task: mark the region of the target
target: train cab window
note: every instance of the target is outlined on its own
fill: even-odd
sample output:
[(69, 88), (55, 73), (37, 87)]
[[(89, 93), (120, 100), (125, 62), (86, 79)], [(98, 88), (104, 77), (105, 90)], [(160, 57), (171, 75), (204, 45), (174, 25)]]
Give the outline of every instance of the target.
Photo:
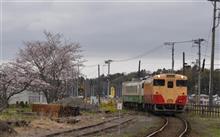
[(144, 83), (142, 83), (142, 88), (144, 88)]
[(176, 86), (179, 87), (186, 87), (187, 85), (187, 80), (176, 80)]
[(153, 84), (155, 86), (164, 86), (165, 84), (165, 80), (159, 79), (154, 79)]
[(167, 84), (168, 89), (169, 88), (173, 88), (173, 81), (168, 81)]

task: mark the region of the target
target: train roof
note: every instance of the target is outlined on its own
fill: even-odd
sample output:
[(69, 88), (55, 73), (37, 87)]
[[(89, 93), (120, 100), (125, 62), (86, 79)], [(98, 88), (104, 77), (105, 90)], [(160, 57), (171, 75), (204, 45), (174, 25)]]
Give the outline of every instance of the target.
[(173, 78), (187, 80), (187, 77), (185, 75), (179, 74), (168, 73), (165, 73), (156, 75), (152, 76), (149, 76), (143, 79), (135, 79), (131, 81), (126, 81), (122, 83), (125, 84), (143, 84), (141, 83), (153, 81), (153, 79), (158, 79)]
[(167, 73), (165, 74), (159, 74), (152, 77), (155, 79), (159, 79), (172, 78), (180, 79), (187, 80), (187, 77), (185, 75), (179, 74)]
[(125, 84), (127, 85), (128, 84), (139, 84), (144, 83), (145, 80), (137, 80), (133, 81), (126, 81), (122, 83)]

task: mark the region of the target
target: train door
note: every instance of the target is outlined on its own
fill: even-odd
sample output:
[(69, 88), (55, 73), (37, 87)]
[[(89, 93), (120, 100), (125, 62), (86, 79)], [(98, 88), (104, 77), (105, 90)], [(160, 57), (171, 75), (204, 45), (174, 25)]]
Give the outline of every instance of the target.
[(175, 99), (177, 95), (177, 92), (175, 90), (175, 78), (168, 78), (170, 79), (166, 79), (166, 88), (164, 89), (166, 89), (164, 93), (165, 97), (164, 96), (165, 100), (165, 103), (168, 104), (174, 104), (175, 103)]

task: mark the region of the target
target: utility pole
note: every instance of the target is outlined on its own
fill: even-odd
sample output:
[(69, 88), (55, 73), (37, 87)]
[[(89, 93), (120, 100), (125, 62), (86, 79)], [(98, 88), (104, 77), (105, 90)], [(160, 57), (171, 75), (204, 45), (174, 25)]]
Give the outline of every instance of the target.
[(196, 40), (194, 40), (194, 43), (198, 45), (198, 86), (197, 95), (197, 99), (196, 100), (197, 104), (200, 104), (200, 100), (201, 86), (201, 42), (205, 40), (200, 38)]
[(139, 60), (138, 71), (138, 78), (142, 77), (141, 76), (140, 71), (141, 64), (141, 60)]
[(163, 44), (167, 45), (172, 46), (172, 68), (171, 73), (174, 73), (174, 46), (175, 42), (166, 42)]
[(100, 65), (98, 63), (98, 100), (100, 105), (101, 101), (101, 98), (100, 100), (101, 93), (100, 89), (101, 91), (100, 86)]
[(114, 60), (106, 60), (105, 63), (106, 64), (108, 65), (108, 80), (107, 78), (108, 83), (107, 96), (108, 97), (109, 96), (110, 86), (110, 63)]
[(183, 67), (182, 72), (184, 76), (185, 73), (185, 52), (183, 52)]
[(100, 78), (100, 65), (98, 63), (98, 78)]
[(77, 74), (76, 87), (76, 96), (78, 96), (79, 82), (79, 61), (77, 64)]
[(93, 84), (93, 80), (90, 80), (90, 96), (94, 96), (93, 90), (94, 92), (93, 88), (94, 90), (93, 86), (94, 88)]
[(210, 72), (209, 91), (209, 107), (210, 111), (213, 104), (213, 79), (214, 81), (213, 77), (214, 65), (214, 60), (215, 44), (215, 29), (218, 27), (219, 23), (219, 21), (217, 25), (216, 24), (216, 19), (220, 17), (218, 17), (216, 16), (217, 8), (217, 2), (220, 2), (220, 0), (208, 0), (212, 2), (213, 2), (214, 9), (213, 10), (213, 19), (212, 34), (212, 42), (211, 57), (211, 61)]
[(72, 92), (71, 96), (74, 96), (74, 87), (75, 89), (74, 82), (74, 74), (73, 73), (74, 69), (72, 67), (71, 71), (72, 69), (71, 74), (72, 72), (71, 84), (72, 88)]
[(174, 42), (172, 45), (172, 73), (174, 73)]

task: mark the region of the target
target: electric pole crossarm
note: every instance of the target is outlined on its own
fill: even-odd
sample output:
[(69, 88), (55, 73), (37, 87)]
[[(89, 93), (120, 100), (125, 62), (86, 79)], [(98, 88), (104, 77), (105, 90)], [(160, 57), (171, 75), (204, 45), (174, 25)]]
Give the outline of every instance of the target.
[(218, 19), (217, 23), (215, 27), (216, 29), (218, 27), (220, 23), (220, 8), (216, 10), (219, 10), (218, 18), (217, 16), (216, 18)]

